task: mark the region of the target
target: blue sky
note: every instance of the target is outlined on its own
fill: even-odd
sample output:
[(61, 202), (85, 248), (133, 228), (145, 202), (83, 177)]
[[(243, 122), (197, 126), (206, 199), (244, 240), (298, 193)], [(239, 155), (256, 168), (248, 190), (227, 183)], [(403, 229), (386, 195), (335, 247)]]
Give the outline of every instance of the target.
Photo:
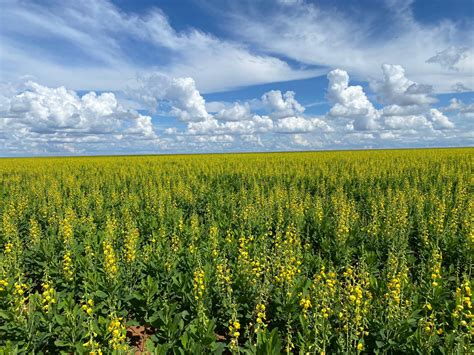
[(276, 0), (272, 1), (190, 0), (143, 0), (27, 1), (0, 0), (3, 10), (0, 14), (0, 156), (70, 155), (304, 150), (455, 146), (472, 146), (474, 142), (474, 4), (470, 1), (351, 0), (335, 1)]

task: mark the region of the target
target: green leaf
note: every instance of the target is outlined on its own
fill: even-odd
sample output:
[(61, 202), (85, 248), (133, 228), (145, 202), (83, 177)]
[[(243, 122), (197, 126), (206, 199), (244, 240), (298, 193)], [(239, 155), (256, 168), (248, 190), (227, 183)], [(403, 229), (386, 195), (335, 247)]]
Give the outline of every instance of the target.
[(106, 293), (100, 290), (97, 290), (95, 293), (96, 296), (103, 299), (107, 298), (109, 296)]

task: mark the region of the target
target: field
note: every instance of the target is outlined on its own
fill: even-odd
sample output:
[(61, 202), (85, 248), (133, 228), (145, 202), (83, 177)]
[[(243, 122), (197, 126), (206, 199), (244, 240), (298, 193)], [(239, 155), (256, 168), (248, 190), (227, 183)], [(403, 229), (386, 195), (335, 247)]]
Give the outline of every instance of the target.
[(474, 149), (418, 150), (214, 155), (13, 159), (0, 159), (0, 246), (0, 352), (59, 352), (124, 353), (140, 351), (162, 353), (355, 353), (470, 353), (474, 331), (471, 289), (474, 245), (471, 175)]

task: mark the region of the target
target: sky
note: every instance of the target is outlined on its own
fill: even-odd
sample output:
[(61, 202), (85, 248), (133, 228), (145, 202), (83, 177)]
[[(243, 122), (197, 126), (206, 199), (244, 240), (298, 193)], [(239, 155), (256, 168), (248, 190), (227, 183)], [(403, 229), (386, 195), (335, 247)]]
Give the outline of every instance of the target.
[(342, 1), (278, 0), (133, 0), (0, 0), (0, 156), (146, 154), (399, 148), (422, 147), (457, 147), (474, 145), (474, 4), (471, 0), (346, 0)]

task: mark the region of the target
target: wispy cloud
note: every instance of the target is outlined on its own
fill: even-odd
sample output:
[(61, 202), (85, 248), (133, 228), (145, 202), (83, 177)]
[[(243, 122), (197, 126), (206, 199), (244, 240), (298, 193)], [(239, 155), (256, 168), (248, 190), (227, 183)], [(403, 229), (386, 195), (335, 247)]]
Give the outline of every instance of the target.
[(2, 26), (0, 46), (3, 53), (1, 75), (5, 80), (15, 80), (17, 76), (29, 73), (48, 85), (62, 84), (75, 89), (115, 90), (124, 88), (128, 79), (132, 79), (139, 74), (144, 75), (156, 70), (174, 77), (192, 76), (204, 92), (219, 91), (249, 85), (310, 77), (322, 73), (316, 70), (294, 68), (281, 59), (270, 55), (254, 53), (245, 44), (221, 39), (213, 35), (193, 28), (179, 32), (172, 27), (164, 14), (158, 9), (154, 9), (143, 15), (125, 13), (106, 0), (86, 1), (59, 1), (47, 6), (26, 2), (10, 2), (1, 13)]
[(247, 7), (242, 6), (235, 12), (229, 15), (228, 30), (238, 38), (259, 48), (264, 52), (282, 56), (309, 65), (317, 65), (332, 69), (336, 67), (342, 68), (350, 72), (360, 81), (379, 76), (378, 68), (384, 63), (399, 63), (415, 80), (432, 86), (436, 92), (452, 92), (457, 83), (469, 88), (474, 87), (474, 55), (472, 37), (474, 33), (472, 25), (459, 24), (454, 22), (446, 21), (433, 25), (422, 24), (414, 18), (411, 8), (411, 1), (381, 1), (382, 8), (377, 13), (362, 7), (355, 12), (349, 7), (352, 12), (346, 11), (341, 7), (321, 6), (300, 1), (292, 3), (263, 16), (258, 10), (249, 11)]

